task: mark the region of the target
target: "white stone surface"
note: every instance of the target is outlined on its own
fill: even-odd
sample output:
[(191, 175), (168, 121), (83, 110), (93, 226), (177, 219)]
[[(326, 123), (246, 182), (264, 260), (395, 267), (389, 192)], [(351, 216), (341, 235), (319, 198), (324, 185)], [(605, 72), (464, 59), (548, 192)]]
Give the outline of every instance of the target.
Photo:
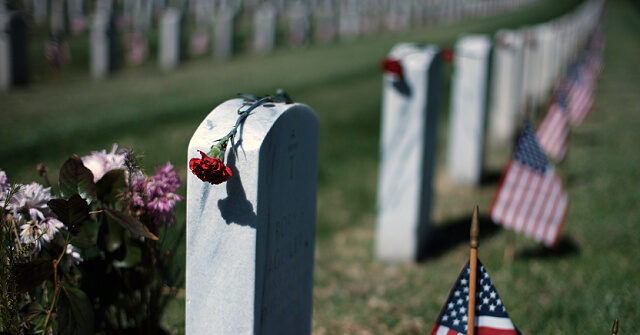
[(428, 240), (432, 194), (432, 183), (435, 160), (441, 75), (441, 61), (436, 47), (431, 46), (423, 48), (410, 44), (400, 44), (393, 48), (388, 57), (400, 60), (404, 73), (404, 82), (398, 81), (397, 77), (385, 73), (383, 93), (381, 136), (381, 150), (377, 204), (376, 257), (382, 261), (391, 262), (413, 261), (418, 259)]
[[(307, 105), (277, 103), (272, 107), (262, 106), (252, 111), (238, 131), (237, 143), (238, 158), (228, 149), (225, 163), (231, 168), (233, 175), (226, 183), (215, 185), (203, 182), (189, 172), (187, 181), (186, 333), (191, 335), (210, 334), (310, 334), (311, 330), (313, 272), (318, 152), (318, 119)], [(188, 158), (200, 158), (199, 150), (207, 152), (214, 141), (226, 135), (235, 123), (242, 100), (234, 99), (221, 104), (211, 112), (197, 129), (189, 143)]]
[(489, 138), (492, 143), (502, 145), (511, 145), (519, 119), (524, 111), (525, 105), (522, 96), (523, 62), (523, 37), (518, 31), (503, 30), (496, 32), (493, 54), (491, 100), (489, 123)]
[(181, 29), (180, 25), (181, 19), (181, 14), (179, 10), (175, 8), (167, 8), (162, 17), (160, 27), (160, 35), (159, 58), (160, 67), (164, 70), (172, 70), (178, 66), (180, 59), (180, 43)]
[(481, 178), (484, 154), (485, 124), (487, 101), (489, 66), (491, 43), (490, 39), (484, 35), (470, 35), (460, 39), (455, 45), (454, 70), (452, 81), (450, 127), (448, 138), (447, 164), (449, 176), (454, 183), (468, 185), (478, 185)]

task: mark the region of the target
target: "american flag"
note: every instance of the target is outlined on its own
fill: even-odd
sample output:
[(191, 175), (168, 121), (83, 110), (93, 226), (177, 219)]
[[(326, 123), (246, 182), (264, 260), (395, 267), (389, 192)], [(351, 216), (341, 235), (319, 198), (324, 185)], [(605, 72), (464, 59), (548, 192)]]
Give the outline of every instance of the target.
[(584, 66), (577, 66), (571, 73), (570, 77), (572, 82), (571, 88), (569, 92), (569, 119), (572, 125), (580, 125), (586, 117), (593, 103), (591, 78), (592, 76)]
[(563, 190), (561, 180), (555, 175), (553, 167), (549, 163), (538, 143), (533, 128), (529, 122), (525, 122), (522, 133), (518, 139), (512, 159), (507, 166), (490, 208), (489, 212), (493, 221), (552, 247), (556, 245), (564, 222), (568, 207), (567, 195)]
[(544, 118), (537, 129), (537, 136), (541, 146), (547, 155), (557, 161), (561, 160), (565, 155), (567, 147), (567, 140), (569, 132), (568, 119), (567, 115), (560, 101), (553, 101), (550, 106)]
[[(475, 329), (475, 335), (515, 335), (520, 333), (514, 325), (507, 314), (506, 309), (482, 263), (478, 260), (477, 267)], [(469, 282), (470, 267), (468, 262), (461, 272), (435, 324), (429, 335), (454, 335), (467, 333)]]

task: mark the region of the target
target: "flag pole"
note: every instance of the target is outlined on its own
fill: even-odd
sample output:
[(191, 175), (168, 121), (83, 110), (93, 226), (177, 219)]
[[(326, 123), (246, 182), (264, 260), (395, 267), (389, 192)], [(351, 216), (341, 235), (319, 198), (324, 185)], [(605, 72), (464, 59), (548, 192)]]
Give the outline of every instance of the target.
[(474, 206), (473, 214), (470, 232), (470, 263), (468, 307), (467, 335), (473, 335), (475, 328), (475, 306), (477, 273), (477, 253), (479, 229), (478, 216), (478, 205)]
[(612, 335), (617, 335), (618, 331), (618, 319), (615, 319), (611, 332)]

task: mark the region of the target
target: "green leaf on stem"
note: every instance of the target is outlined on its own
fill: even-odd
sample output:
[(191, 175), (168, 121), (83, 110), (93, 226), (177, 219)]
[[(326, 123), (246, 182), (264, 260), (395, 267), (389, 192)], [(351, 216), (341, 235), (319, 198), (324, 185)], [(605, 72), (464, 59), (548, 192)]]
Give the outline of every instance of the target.
[(78, 194), (89, 202), (93, 201), (97, 198), (96, 191), (96, 186), (93, 180), (93, 175), (91, 171), (83, 165), (82, 160), (77, 155), (73, 155), (64, 163), (60, 170), (59, 177), (59, 184), (61, 195), (64, 197), (69, 197), (75, 194)]
[(145, 237), (149, 238), (153, 240), (158, 240), (158, 237), (157, 237), (149, 231), (147, 227), (135, 218), (125, 213), (118, 211), (110, 209), (104, 209), (105, 212), (113, 219), (135, 236)]
[(89, 335), (93, 334), (94, 328), (94, 324), (93, 305), (85, 293), (81, 290), (77, 288), (65, 286), (60, 286), (61, 293), (57, 311), (59, 330), (60, 334), (68, 334)]
[(71, 232), (75, 235), (78, 231), (79, 226), (89, 215), (90, 207), (86, 201), (78, 194), (74, 194), (68, 199), (52, 199), (47, 204), (51, 210), (55, 213), (59, 220), (69, 227)]
[(51, 259), (35, 259), (29, 262), (16, 264), (11, 268), (17, 285), (17, 290), (20, 292), (26, 292), (39, 285), (44, 281), (52, 277), (53, 275), (53, 265)]
[(103, 202), (111, 204), (115, 203), (119, 198), (125, 192), (126, 186), (126, 179), (124, 170), (120, 169), (116, 169), (108, 172), (96, 183), (96, 188), (97, 198)]

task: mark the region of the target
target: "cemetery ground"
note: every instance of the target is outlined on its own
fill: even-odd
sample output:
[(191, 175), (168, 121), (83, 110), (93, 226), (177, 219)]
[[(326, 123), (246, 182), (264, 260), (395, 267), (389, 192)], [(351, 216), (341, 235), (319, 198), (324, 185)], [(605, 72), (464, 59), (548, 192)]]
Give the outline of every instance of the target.
[[(378, 171), (381, 77), (379, 62), (397, 41), (419, 41), (449, 45), (463, 32), (486, 32), (543, 21), (571, 9), (578, 1), (558, 3), (546, 0), (512, 14), (440, 27), (429, 27), (407, 33), (364, 38), (349, 44), (336, 44), (293, 50), (282, 48), (263, 58), (244, 54), (225, 64), (204, 59), (190, 60), (173, 73), (160, 73), (154, 60), (138, 68), (127, 68), (105, 81), (90, 81), (88, 72), (75, 69), (57, 72), (45, 70), (31, 87), (0, 94), (0, 166), (12, 181), (25, 182), (38, 179), (35, 164), (43, 160), (52, 170), (51, 176), (71, 152), (83, 155), (116, 142), (142, 153), (147, 170), (170, 159), (184, 178), (187, 172), (185, 153), (190, 136), (204, 116), (216, 105), (240, 92), (268, 94), (283, 86), (295, 100), (311, 105), (320, 118), (321, 130), (314, 294), (313, 332), (319, 334), (424, 334), (430, 330), (460, 270), (468, 258), (468, 226), (473, 205), (479, 203), (482, 218), (479, 254), (500, 294), (515, 325), (527, 334), (607, 333), (614, 318), (621, 318), (621, 334), (629, 334), (640, 327), (640, 273), (635, 254), (640, 245), (640, 193), (636, 190), (640, 182), (638, 146), (640, 142), (640, 69), (636, 65), (640, 49), (640, 9), (630, 1), (611, 1), (606, 26), (606, 42), (603, 71), (598, 80), (594, 109), (584, 124), (571, 132), (567, 159), (555, 167), (563, 177), (571, 204), (559, 248), (552, 251), (524, 238), (514, 236), (490, 222), (486, 213), (511, 149), (489, 147), (484, 182), (477, 190), (450, 185), (444, 172), (448, 107), (448, 96), (443, 97), (433, 220), (435, 239), (429, 257), (418, 264), (386, 265), (373, 260), (377, 174), (395, 171)], [(184, 295), (179, 295), (166, 313), (165, 322), (172, 333), (184, 332)], [(503, 259), (505, 245), (513, 240), (516, 255), (510, 264)], [(184, 203), (177, 213), (184, 216)]]

